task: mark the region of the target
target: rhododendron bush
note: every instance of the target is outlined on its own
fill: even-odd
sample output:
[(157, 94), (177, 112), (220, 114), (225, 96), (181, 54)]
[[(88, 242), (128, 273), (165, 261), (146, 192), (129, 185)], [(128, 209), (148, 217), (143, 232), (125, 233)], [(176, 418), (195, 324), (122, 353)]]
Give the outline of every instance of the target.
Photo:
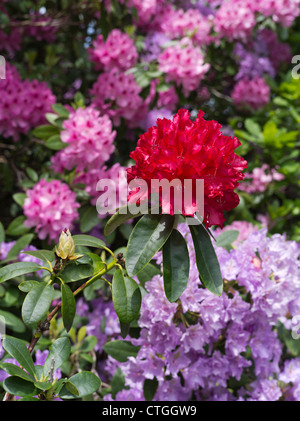
[(300, 401), (300, 380), (299, 173), (300, 81), (299, 54), (300, 0), (251, 1), (245, 0), (124, 0), (4, 1), (0, 1), (0, 182), (0, 393), (3, 401), (101, 401), (103, 406), (116, 401), (184, 401), (190, 404), (203, 401)]

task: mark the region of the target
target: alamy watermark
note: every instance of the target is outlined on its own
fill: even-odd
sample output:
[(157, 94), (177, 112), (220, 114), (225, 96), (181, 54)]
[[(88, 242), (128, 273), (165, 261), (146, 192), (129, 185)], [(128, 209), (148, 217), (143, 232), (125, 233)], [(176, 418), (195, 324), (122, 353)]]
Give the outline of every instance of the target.
[(296, 64), (297, 65), (292, 68), (292, 72), (291, 73), (293, 78), (295, 79), (299, 79), (300, 77), (300, 55), (295, 55), (294, 57), (293, 55), (291, 62), (292, 64)]
[[(194, 217), (186, 217), (186, 221), (188, 225), (197, 225), (203, 222), (204, 216), (204, 179), (198, 179), (194, 180), (190, 179), (179, 180), (178, 178), (170, 180), (166, 179), (152, 179), (150, 183), (140, 178), (134, 179), (127, 183), (127, 175), (126, 171), (120, 170), (118, 180), (106, 179), (99, 180), (97, 184), (96, 189), (100, 194), (96, 202), (97, 212), (101, 215), (114, 214), (118, 208), (120, 214), (130, 214), (134, 215), (141, 214), (177, 214), (194, 215)], [(129, 191), (131, 198), (127, 201)]]
[(1, 55), (0, 56), (0, 79), (6, 79), (6, 62), (5, 58)]

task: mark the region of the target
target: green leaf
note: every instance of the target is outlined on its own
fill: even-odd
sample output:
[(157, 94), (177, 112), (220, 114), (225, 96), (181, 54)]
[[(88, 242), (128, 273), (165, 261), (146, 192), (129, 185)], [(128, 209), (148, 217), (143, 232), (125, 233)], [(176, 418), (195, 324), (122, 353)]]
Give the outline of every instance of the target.
[(69, 393), (70, 392), (73, 396), (74, 394), (77, 398), (79, 396), (79, 392), (75, 385), (69, 381), (68, 380), (65, 384), (65, 387)]
[(95, 207), (91, 206), (89, 206), (80, 217), (80, 231), (84, 233), (91, 231), (94, 227), (100, 224), (100, 221), (98, 213)]
[(16, 338), (9, 336), (5, 336), (2, 343), (3, 347), (14, 359), (18, 361), (18, 362), (31, 376), (35, 377), (35, 370), (33, 361), (29, 351), (24, 343), (20, 340)]
[(163, 247), (163, 272), (164, 288), (167, 299), (171, 302), (175, 302), (180, 297), (187, 285), (189, 277), (189, 255), (185, 239), (180, 232), (174, 229)]
[(72, 326), (73, 321), (76, 311), (76, 305), (75, 298), (72, 291), (68, 285), (66, 284), (61, 284), (62, 304), (61, 308), (62, 310), (63, 323), (66, 330), (68, 332)]
[(0, 310), (0, 316), (1, 316), (5, 319), (5, 323), (6, 327), (14, 331), (14, 332), (21, 333), (25, 332), (26, 328), (22, 320), (14, 314), (1, 309)]
[(68, 109), (63, 106), (62, 104), (58, 103), (52, 105), (52, 108), (60, 117), (67, 118), (69, 117), (69, 113)]
[(48, 390), (52, 387), (52, 383), (51, 382), (43, 381), (38, 381), (34, 382), (35, 387), (36, 387), (41, 390)]
[(71, 350), (71, 346), (68, 337), (59, 338), (51, 345), (48, 356), (45, 362), (43, 372), (44, 376), (48, 376), (51, 368), (55, 372), (64, 363), (68, 360)]
[(115, 310), (121, 322), (127, 324), (129, 323), (138, 317), (141, 304), (141, 293), (138, 284), (132, 279), (123, 275), (122, 269), (117, 269), (114, 274), (112, 285), (112, 299)]
[(24, 251), (23, 253), (40, 259), (45, 262), (50, 261), (48, 262), (53, 262), (55, 259), (55, 253), (49, 250), (34, 250), (32, 251)]
[(5, 266), (0, 269), (0, 283), (1, 283), (7, 280), (15, 278), (22, 275), (30, 273), (35, 272), (41, 269), (41, 267), (35, 263), (29, 262), (16, 262), (18, 263), (13, 263), (9, 265)]
[(100, 239), (96, 237), (88, 235), (74, 235), (72, 237), (74, 241), (75, 245), (80, 246), (93, 247), (97, 248), (101, 248), (105, 247), (105, 243)]
[(200, 279), (203, 285), (210, 291), (216, 295), (221, 296), (223, 289), (223, 281), (218, 260), (209, 235), (202, 225), (191, 225), (190, 228), (194, 245), (196, 257), (196, 262), (199, 273)]
[(33, 383), (16, 376), (11, 376), (7, 378), (6, 378), (3, 383), (3, 387), (6, 392), (11, 394), (14, 395), (23, 397), (28, 396), (32, 396), (37, 394), (37, 391)]
[(14, 364), (4, 362), (0, 364), (0, 368), (10, 375), (13, 376), (19, 377), (30, 382), (34, 380), (34, 378), (32, 377), (20, 367)]
[(94, 271), (92, 266), (88, 264), (80, 264), (77, 262), (73, 262), (69, 264), (68, 264), (60, 276), (62, 279), (64, 283), (68, 283), (77, 281), (82, 279), (86, 279), (94, 274)]
[(80, 351), (86, 353), (92, 351), (95, 347), (98, 341), (96, 337), (92, 335), (87, 337), (86, 337), (83, 342), (80, 348)]
[(103, 347), (104, 351), (109, 355), (115, 359), (120, 362), (126, 362), (128, 358), (128, 357), (133, 356), (131, 357), (136, 357), (141, 347), (132, 345), (130, 341), (114, 340), (116, 341), (107, 342)]
[(17, 240), (13, 247), (10, 250), (6, 257), (6, 260), (15, 260), (18, 256), (19, 253), (30, 243), (34, 236), (34, 234), (25, 234)]
[(27, 195), (24, 193), (17, 193), (12, 196), (15, 202), (22, 207), (23, 207), (25, 199), (26, 199)]
[(35, 287), (40, 284), (40, 283), (41, 282), (32, 280), (33, 281), (27, 280), (29, 281), (25, 281), (18, 285), (18, 288), (23, 292), (28, 292)]
[(36, 171), (29, 167), (27, 167), (26, 170), (26, 172), (28, 176), (32, 181), (36, 183), (38, 180), (38, 175)]
[(161, 269), (150, 262), (137, 274), (138, 279), (141, 284), (141, 285), (145, 286), (145, 283), (153, 279), (154, 276), (157, 275), (161, 274)]
[(79, 393), (75, 395), (69, 391), (65, 384), (59, 394), (60, 398), (65, 399), (69, 399), (80, 398), (84, 396), (89, 395), (97, 391), (101, 384), (101, 380), (94, 374), (90, 372), (86, 371), (81, 371), (68, 379), (68, 383), (71, 383), (75, 387), (78, 392)]
[(172, 231), (174, 224), (175, 217), (170, 215), (155, 215), (149, 214), (142, 217), (135, 226), (129, 238), (126, 254), (125, 262), (128, 275), (133, 276), (143, 269), (166, 242)]
[(12, 236), (20, 236), (24, 234), (29, 231), (29, 227), (28, 229), (24, 224), (24, 220), (25, 222), (26, 218), (24, 215), (20, 215), (12, 221), (9, 225), (7, 229), (7, 235)]
[(125, 222), (133, 218), (135, 218), (141, 216), (141, 213), (136, 214), (132, 214), (130, 213), (127, 205), (122, 207), (113, 215), (111, 217), (107, 222), (104, 229), (104, 235), (107, 236), (111, 234), (113, 232), (121, 225)]
[(245, 126), (249, 133), (250, 133), (255, 136), (260, 137), (261, 137), (262, 131), (260, 125), (258, 124), (253, 120), (249, 118), (248, 117), (245, 121)]
[(114, 375), (111, 382), (111, 390), (112, 398), (115, 399), (116, 394), (120, 391), (124, 389), (125, 385), (125, 377), (120, 368), (118, 367), (117, 367)]
[(229, 231), (225, 231), (218, 235), (217, 239), (216, 240), (216, 246), (220, 247), (224, 247), (227, 248), (231, 246), (233, 242), (237, 240), (239, 233), (239, 231), (235, 230), (227, 230)]
[(57, 134), (59, 134), (59, 132), (58, 128), (52, 125), (43, 125), (34, 129), (32, 133), (34, 136), (40, 139), (45, 140)]
[(45, 145), (47, 147), (52, 150), (58, 151), (63, 149), (67, 147), (67, 143), (62, 142), (59, 134), (55, 134), (57, 135), (52, 136), (46, 140)]
[(36, 327), (39, 322), (43, 320), (50, 306), (53, 299), (54, 293), (54, 287), (43, 282), (42, 282), (31, 289), (25, 298), (22, 307), (22, 316), (24, 323), (30, 327)]
[(88, 252), (84, 254), (87, 255), (92, 261), (93, 270), (93, 274), (97, 273), (98, 272), (103, 269), (106, 265), (107, 264), (103, 262), (100, 256), (94, 253), (93, 253)]
[(143, 387), (143, 391), (144, 395), (146, 401), (152, 401), (154, 397), (157, 390), (159, 384), (157, 378), (155, 377), (152, 379), (145, 379)]

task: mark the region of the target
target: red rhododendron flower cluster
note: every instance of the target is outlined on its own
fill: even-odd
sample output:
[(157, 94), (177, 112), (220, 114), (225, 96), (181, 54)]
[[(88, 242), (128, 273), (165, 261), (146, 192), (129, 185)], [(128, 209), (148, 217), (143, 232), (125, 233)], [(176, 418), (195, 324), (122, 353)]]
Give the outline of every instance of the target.
[[(189, 111), (181, 109), (174, 116), (172, 121), (167, 119), (157, 119), (157, 126), (153, 126), (144, 134), (140, 136), (137, 146), (130, 156), (137, 164), (127, 169), (128, 182), (138, 178), (147, 182), (149, 193), (149, 188), (153, 179), (160, 180), (165, 179), (169, 181), (179, 179), (183, 185), (185, 180), (191, 180), (195, 185), (197, 179), (204, 179), (204, 222), (207, 227), (214, 225), (222, 227), (224, 220), (223, 211), (228, 211), (238, 205), (240, 197), (233, 191), (244, 177), (242, 172), (247, 166), (247, 162), (233, 152), (241, 143), (236, 137), (224, 136), (220, 130), (222, 126), (216, 120), (207, 121), (203, 118), (204, 112), (200, 110), (195, 121), (191, 121)], [(200, 206), (193, 188), (192, 206), (187, 207), (183, 204), (182, 214), (186, 216), (193, 216)], [(170, 213), (174, 214), (174, 203), (164, 203), (160, 194), (160, 203), (163, 214), (169, 204)], [(139, 189), (129, 192), (128, 202), (133, 202)], [(141, 202), (146, 198), (140, 195)]]

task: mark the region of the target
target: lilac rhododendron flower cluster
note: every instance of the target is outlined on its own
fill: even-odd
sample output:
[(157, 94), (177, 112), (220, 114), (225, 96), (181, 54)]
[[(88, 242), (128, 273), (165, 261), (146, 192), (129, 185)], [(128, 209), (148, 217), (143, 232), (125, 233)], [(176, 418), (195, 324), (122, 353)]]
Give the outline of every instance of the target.
[[(298, 275), (299, 265), (299, 245), (278, 234), (268, 238), (266, 229), (260, 229), (242, 221), (226, 228), (241, 230), (234, 249), (228, 251), (220, 247), (216, 248), (223, 276), (228, 286), (220, 299), (200, 286), (191, 239), (186, 226), (180, 224), (179, 229), (187, 237), (190, 253), (191, 271), (188, 285), (178, 303), (169, 303), (164, 294), (162, 276), (158, 275), (144, 285), (148, 293), (144, 296), (139, 323), (141, 330), (139, 339), (129, 339), (140, 348), (136, 357), (129, 357), (127, 362), (118, 365), (126, 376), (126, 388), (117, 394), (116, 400), (126, 400), (133, 396), (135, 400), (143, 400), (143, 386), (145, 379), (157, 379), (159, 384), (154, 400), (188, 400), (194, 395), (199, 400), (274, 400), (281, 398), (298, 401), (300, 386), (300, 359), (294, 359), (281, 364), (282, 348), (276, 329), (278, 320), (289, 328), (291, 318), (300, 312), (300, 301), (295, 292), (300, 286)], [(118, 338), (120, 333), (116, 317), (113, 313), (111, 303), (96, 298), (92, 303), (92, 313), (87, 306), (81, 308), (81, 314), (90, 318), (86, 328), (99, 339), (97, 347), (101, 350), (106, 340), (111, 337)], [(116, 370), (116, 361), (109, 357), (105, 364), (101, 363), (99, 367), (101, 375), (108, 376)], [(237, 382), (249, 375), (248, 383), (241, 386), (236, 397), (227, 389), (234, 378)], [(100, 328), (99, 318), (104, 321), (104, 330)], [(111, 396), (107, 394), (106, 399), (110, 400)]]

